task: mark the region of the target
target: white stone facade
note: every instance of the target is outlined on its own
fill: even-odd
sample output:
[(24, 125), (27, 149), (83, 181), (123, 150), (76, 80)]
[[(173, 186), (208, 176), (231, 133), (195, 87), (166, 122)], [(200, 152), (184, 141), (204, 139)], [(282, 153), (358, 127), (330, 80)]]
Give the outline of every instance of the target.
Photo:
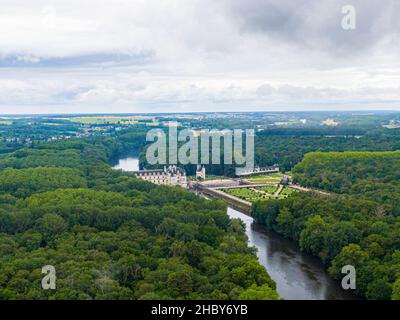
[(204, 166), (199, 166), (201, 165), (197, 166), (196, 175), (196, 179), (201, 181), (205, 181), (206, 179), (206, 171)]
[(183, 169), (176, 166), (169, 166), (168, 168), (164, 166), (164, 169), (146, 170), (141, 170), (133, 173), (139, 178), (159, 185), (164, 185), (179, 186), (184, 188), (188, 188), (186, 173)]

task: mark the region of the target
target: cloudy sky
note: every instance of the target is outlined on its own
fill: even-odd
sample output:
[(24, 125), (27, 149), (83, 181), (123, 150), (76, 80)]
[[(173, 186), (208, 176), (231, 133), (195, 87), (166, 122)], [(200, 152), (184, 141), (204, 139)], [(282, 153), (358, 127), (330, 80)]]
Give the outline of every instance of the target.
[[(49, 1), (29, 0), (1, 0), (0, 17), (0, 114), (33, 113), (70, 113), (161, 112), (280, 110), (385, 109), (400, 109), (400, 19), (396, 16), (400, 10), (400, 0), (152, 0), (55, 0)], [(351, 4), (356, 10), (356, 30), (342, 29), (342, 7)]]

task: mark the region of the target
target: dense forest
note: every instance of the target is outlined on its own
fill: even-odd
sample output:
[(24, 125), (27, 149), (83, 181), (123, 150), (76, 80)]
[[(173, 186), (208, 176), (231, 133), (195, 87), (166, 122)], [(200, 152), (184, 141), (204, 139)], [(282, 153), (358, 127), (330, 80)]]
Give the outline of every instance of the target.
[(334, 193), (355, 195), (359, 197), (375, 201), (381, 204), (382, 210), (395, 216), (400, 216), (400, 186), (399, 182), (400, 176), (400, 151), (394, 151), (392, 152), (344, 152), (340, 153), (336, 152), (325, 153), (321, 152), (307, 154), (302, 162), (297, 165), (293, 170), (294, 180), (302, 185), (326, 190)]
[(289, 171), (298, 163), (302, 160), (305, 154), (316, 151), (326, 152), (359, 151), (391, 151), (400, 149), (400, 130), (396, 129), (385, 129), (373, 130), (362, 136), (357, 136), (356, 133), (359, 129), (347, 130), (339, 134), (336, 128), (328, 129), (290, 129), (268, 130), (258, 133), (255, 142), (255, 160), (258, 165), (263, 166), (279, 164), (283, 171)]
[(253, 208), (253, 214), (257, 221), (289, 238), (298, 241), (302, 250), (319, 257), (327, 266), (330, 274), (337, 279), (342, 279), (341, 269), (345, 265), (352, 265), (356, 267), (357, 275), (357, 294), (370, 299), (400, 299), (400, 214), (398, 202), (400, 198), (400, 190), (398, 182), (400, 174), (400, 151), (392, 152), (320, 152), (310, 153), (305, 156), (304, 160), (293, 168), (294, 180), (304, 185), (325, 190), (331, 193), (326, 196), (316, 192), (294, 194), (284, 200), (273, 200), (256, 203)]
[[(254, 152), (255, 164), (261, 167), (271, 166), (277, 164), (283, 172), (288, 172), (297, 164), (302, 161), (303, 157), (308, 153), (318, 151), (324, 152), (363, 151), (392, 151), (400, 149), (400, 129), (376, 129), (365, 132), (366, 129), (342, 128), (310, 128), (306, 129), (298, 128), (275, 129), (262, 130), (256, 134)], [(206, 165), (206, 171), (212, 175), (218, 175), (231, 177), (235, 177), (235, 164), (224, 164), (224, 140), (221, 138), (220, 164), (212, 164)], [(146, 147), (144, 147), (140, 154), (140, 162), (143, 167), (150, 168), (158, 167), (148, 164), (146, 157)], [(196, 165), (186, 164), (179, 164), (190, 175), (195, 175)], [(245, 143), (243, 146), (243, 153), (245, 156)], [(356, 135), (365, 133), (361, 136)]]
[[(156, 186), (137, 179), (132, 174), (110, 169), (110, 164), (122, 156), (140, 153), (141, 166), (149, 168), (145, 158), (147, 125), (141, 124), (121, 128), (119, 124), (78, 123), (62, 118), (52, 119), (44, 118), (5, 120), (0, 127), (0, 299), (279, 299), (275, 284), (257, 260), (254, 249), (248, 248), (241, 220), (229, 220), (223, 202), (206, 200), (179, 188)], [(367, 115), (329, 114), (341, 124), (336, 127), (321, 126), (321, 122), (329, 115), (320, 113), (266, 114), (262, 113), (179, 120), (183, 128), (256, 128), (255, 149), (256, 164), (262, 166), (279, 164), (283, 171), (292, 171), (295, 183), (329, 192), (328, 196), (316, 192), (291, 194), (288, 199), (260, 201), (253, 205), (253, 215), (257, 221), (287, 237), (296, 240), (303, 251), (319, 257), (334, 279), (342, 279), (341, 267), (346, 264), (355, 265), (357, 272), (357, 294), (368, 299), (400, 299), (400, 187), (400, 139), (400, 128), (383, 129), (383, 125), (400, 118), (395, 114)], [(57, 272), (57, 290), (41, 290), (41, 267), (54, 264)], [(207, 174), (233, 176), (235, 166), (224, 164), (221, 156), (221, 164), (206, 166)], [(184, 165), (188, 174), (194, 174), (195, 165)], [(307, 123), (298, 122), (307, 117)], [(157, 128), (168, 129), (160, 124)]]
[[(12, 152), (0, 159), (0, 183), (2, 187), (0, 194), (0, 299), (279, 299), (275, 286), (264, 267), (259, 264), (253, 248), (248, 247), (243, 225), (239, 220), (230, 220), (226, 213), (226, 207), (222, 202), (206, 200), (180, 188), (156, 186), (137, 179), (131, 174), (111, 169), (109, 163), (116, 155), (124, 150), (124, 143), (132, 143), (133, 138), (125, 137), (126, 141), (112, 138), (96, 138), (44, 143)], [(57, 273), (57, 290), (42, 290), (41, 285), (41, 268), (46, 265), (54, 265)]]

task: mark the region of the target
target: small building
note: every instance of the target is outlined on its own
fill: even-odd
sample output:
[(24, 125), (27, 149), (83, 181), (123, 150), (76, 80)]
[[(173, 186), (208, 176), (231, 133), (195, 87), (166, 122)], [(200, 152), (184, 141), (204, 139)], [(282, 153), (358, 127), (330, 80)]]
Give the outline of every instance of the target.
[(174, 165), (161, 169), (147, 170), (143, 170), (132, 172), (139, 178), (151, 182), (155, 184), (162, 185), (179, 186), (184, 188), (188, 187), (186, 174), (185, 170)]
[(237, 176), (243, 176), (260, 175), (267, 174), (278, 173), (280, 172), (280, 168), (279, 165), (272, 165), (274, 166), (266, 167), (261, 167), (257, 166), (247, 171), (243, 171)]
[(204, 166), (199, 165), (197, 166), (196, 175), (196, 180), (201, 181), (205, 181), (206, 179), (206, 171)]
[(281, 180), (280, 184), (281, 183), (283, 185), (288, 185), (290, 182), (290, 178), (288, 176), (284, 176)]

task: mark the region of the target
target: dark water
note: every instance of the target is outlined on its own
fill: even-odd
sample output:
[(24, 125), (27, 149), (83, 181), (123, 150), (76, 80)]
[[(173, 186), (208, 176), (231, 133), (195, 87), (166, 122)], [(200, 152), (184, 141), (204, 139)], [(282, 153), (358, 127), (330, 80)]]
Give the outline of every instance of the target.
[(265, 267), (272, 278), (276, 281), (279, 295), (287, 300), (308, 300), (357, 299), (351, 292), (343, 290), (338, 283), (329, 277), (323, 266), (318, 259), (309, 255), (302, 253), (295, 242), (287, 239), (253, 222), (252, 218), (232, 208), (228, 208), (227, 214), (232, 218), (240, 218), (246, 225), (246, 233), (249, 239), (249, 245), (254, 246), (258, 249), (257, 255), (261, 264)]
[[(348, 299), (357, 299), (351, 292), (343, 290), (338, 283), (329, 277), (319, 260), (309, 255), (302, 253), (295, 242), (284, 238), (276, 233), (269, 231), (263, 227), (253, 222), (252, 218), (232, 208), (228, 208), (227, 213), (232, 218), (240, 218), (246, 224), (246, 230), (249, 240), (249, 245), (254, 246), (258, 249), (257, 255), (261, 264), (265, 267), (272, 278), (276, 281), (279, 295), (287, 300), (296, 300), (300, 299), (305, 300)], [(137, 157), (129, 157), (120, 160), (113, 168), (128, 171), (134, 171), (139, 170), (139, 161)]]

